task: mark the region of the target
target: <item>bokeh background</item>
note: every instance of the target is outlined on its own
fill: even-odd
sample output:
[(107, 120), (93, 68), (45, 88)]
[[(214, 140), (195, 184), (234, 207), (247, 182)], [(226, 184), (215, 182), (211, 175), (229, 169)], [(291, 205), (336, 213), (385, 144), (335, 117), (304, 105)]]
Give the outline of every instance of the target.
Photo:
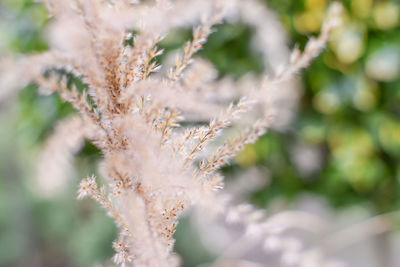
[[(273, 209), (287, 207), (316, 205), (325, 212), (340, 216), (344, 214), (356, 221), (361, 218), (398, 210), (400, 202), (400, 1), (344, 0), (343, 26), (334, 32), (328, 47), (301, 75), (303, 86), (299, 107), (290, 126), (284, 131), (270, 131), (255, 144), (247, 146), (224, 171), (229, 179), (247, 171), (257, 170), (261, 180), (256, 188), (243, 197), (261, 208)], [(74, 160), (76, 171), (69, 182), (61, 185), (54, 181), (55, 185), (63, 189), (54, 194), (43, 192), (34, 179), (35, 161), (43, 144), (58, 120), (74, 112), (69, 104), (62, 103), (56, 95), (42, 96), (37, 93), (32, 83), (13, 98), (0, 103), (0, 266), (90, 266), (107, 261), (113, 254), (111, 245), (116, 233), (113, 223), (95, 202), (90, 200), (76, 201), (76, 190), (79, 179), (95, 171), (99, 152), (88, 142)], [(14, 53), (32, 53), (48, 49), (43, 31), (49, 20), (44, 7), (30, 0), (0, 0), (0, 51), (10, 51)], [(239, 77), (249, 71), (261, 72), (263, 68), (259, 55), (251, 49), (249, 41), (254, 31), (245, 24), (220, 24), (200, 55), (213, 63), (221, 76), (232, 75)], [(319, 32), (329, 0), (265, 0), (266, 4), (275, 11), (291, 38), (288, 46), (304, 46), (309, 37)], [(177, 232), (177, 250), (183, 257), (184, 266), (195, 266), (213, 259), (215, 255), (205, 249), (189, 218), (183, 218)], [(363, 256), (365, 260), (353, 259), (353, 266), (377, 266), (381, 267), (400, 266), (395, 253), (400, 244), (395, 225), (392, 232), (386, 234), (376, 241), (382, 252)], [(167, 51), (178, 47), (190, 37), (190, 29), (181, 29), (161, 44)]]

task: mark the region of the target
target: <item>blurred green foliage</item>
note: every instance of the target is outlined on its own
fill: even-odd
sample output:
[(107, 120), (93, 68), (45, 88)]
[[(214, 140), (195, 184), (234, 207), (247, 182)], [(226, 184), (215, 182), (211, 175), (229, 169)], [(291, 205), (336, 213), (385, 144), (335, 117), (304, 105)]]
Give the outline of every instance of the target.
[[(345, 0), (344, 27), (335, 32), (327, 49), (304, 73), (304, 88), (299, 109), (292, 124), (285, 133), (270, 131), (255, 144), (247, 146), (238, 156), (235, 163), (224, 170), (228, 173), (251, 166), (267, 166), (270, 171), (271, 183), (255, 192), (252, 198), (253, 202), (263, 207), (278, 196), (292, 199), (301, 192), (314, 192), (326, 198), (337, 208), (356, 203), (368, 203), (376, 214), (398, 208), (400, 203), (399, 191), (400, 171), (400, 46), (399, 3), (395, 1)], [(57, 95), (40, 96), (32, 83), (19, 94), (16, 117), (1, 116), (2, 128), (1, 135), (14, 142), (1, 142), (0, 167), (0, 266), (24, 266), (24, 257), (35, 257), (26, 251), (39, 251), (41, 266), (88, 266), (109, 258), (112, 254), (111, 245), (115, 232), (114, 226), (101, 209), (92, 201), (72, 201), (78, 181), (74, 181), (64, 194), (53, 199), (43, 199), (31, 189), (32, 172), (23, 167), (35, 154), (26, 151), (37, 150), (51, 131), (56, 121), (74, 112), (70, 105), (62, 102)], [(0, 0), (0, 14), (4, 19), (0, 24), (0, 44), (13, 52), (22, 53), (41, 51), (48, 49), (43, 37), (43, 30), (49, 20), (42, 5), (26, 0)], [(249, 40), (254, 30), (244, 24), (225, 24), (217, 27), (218, 33), (212, 35), (200, 55), (207, 58), (217, 67), (221, 76), (227, 74), (239, 76), (250, 70), (259, 73), (263, 67), (259, 55), (250, 49)], [(282, 22), (292, 37), (292, 44), (297, 43), (303, 46), (309, 37), (319, 31), (328, 0), (266, 0), (270, 7), (278, 12)], [(185, 266), (192, 266), (209, 257), (198, 248), (198, 253), (187, 252), (187, 235), (181, 234), (191, 228), (186, 221), (178, 228), (178, 250), (184, 254)], [(78, 156), (76, 162), (83, 176), (99, 156), (98, 150), (88, 143)], [(173, 33), (160, 45), (168, 51), (176, 48), (190, 38), (190, 30), (182, 29)], [(307, 160), (317, 162), (316, 166), (308, 166)]]
[[(263, 137), (260, 141), (243, 152), (251, 154), (265, 144), (268, 148), (254, 160), (256, 164), (264, 164), (271, 169), (272, 183), (255, 195), (255, 200), (264, 206), (271, 199), (283, 194), (291, 198), (303, 190), (315, 192), (327, 198), (337, 207), (367, 201), (377, 213), (399, 208), (399, 188), (400, 94), (400, 57), (399, 3), (387, 1), (354, 0), (344, 2), (346, 9), (343, 17), (344, 25), (333, 33), (332, 39), (327, 50), (313, 62), (311, 66), (303, 72), (305, 85), (300, 107), (293, 124), (286, 133), (270, 133)], [(292, 1), (279, 1), (269, 0), (270, 6), (278, 10), (286, 27), (290, 32), (294, 42), (304, 46), (308, 36), (319, 30), (328, 1), (320, 0)], [(316, 151), (321, 164), (311, 171), (302, 171), (301, 164), (297, 163), (295, 157), (307, 157), (307, 148)], [(303, 149), (294, 150), (297, 146)], [(239, 158), (247, 158), (244, 154)]]

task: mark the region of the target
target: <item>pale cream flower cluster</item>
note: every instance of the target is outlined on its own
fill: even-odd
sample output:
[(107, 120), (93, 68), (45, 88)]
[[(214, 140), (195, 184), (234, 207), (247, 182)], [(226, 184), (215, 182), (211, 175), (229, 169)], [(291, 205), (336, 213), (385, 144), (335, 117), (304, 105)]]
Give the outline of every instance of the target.
[[(23, 78), (35, 81), (44, 93), (58, 92), (63, 100), (72, 103), (82, 116), (61, 122), (47, 149), (62, 151), (72, 156), (86, 138), (101, 150), (103, 157), (100, 168), (104, 186), (98, 185), (94, 175), (83, 180), (78, 191), (78, 198), (90, 197), (100, 203), (114, 219), (120, 230), (119, 239), (112, 244), (116, 251), (115, 263), (124, 266), (178, 266), (179, 258), (173, 253), (174, 241), (173, 236), (181, 213), (196, 205), (214, 207), (214, 212), (221, 214), (229, 212), (230, 219), (248, 224), (247, 231), (267, 235), (270, 231), (258, 222), (262, 217), (248, 214), (240, 208), (229, 207), (221, 192), (223, 178), (218, 169), (227, 163), (247, 144), (252, 143), (279, 119), (279, 111), (292, 108), (275, 102), (282, 98), (280, 88), (319, 54), (328, 40), (329, 33), (335, 27), (340, 6), (334, 4), (329, 11), (319, 37), (310, 39), (303, 53), (297, 49), (284, 61), (287, 49), (281, 46), (285, 38), (271, 12), (254, 0), (185, 0), (133, 1), (77, 0), (45, 0), (46, 5), (53, 19), (49, 31), (51, 50), (45, 54), (32, 56), (19, 62), (19, 71), (26, 71)], [(271, 67), (262, 79), (255, 78), (241, 86), (235, 83), (218, 80), (209, 64), (196, 65), (193, 57), (205, 44), (215, 25), (237, 17), (257, 28), (256, 47), (263, 50), (264, 61)], [(156, 59), (164, 52), (156, 46), (173, 28), (195, 25), (192, 39), (186, 43), (165, 76), (161, 75), (163, 69)], [(249, 113), (247, 127), (236, 137), (227, 140), (221, 133)], [(65, 73), (81, 79), (87, 87), (82, 92), (66, 78)], [(59, 167), (58, 172), (64, 168), (45, 151), (43, 158), (52, 169)], [(266, 247), (284, 246), (287, 242), (269, 237), (265, 242)], [(191, 118), (211, 121), (200, 126), (190, 126)], [(215, 149), (211, 149), (209, 143), (222, 138), (222, 144)], [(225, 94), (218, 90), (228, 84), (231, 94)], [(133, 45), (129, 43), (134, 28)], [(179, 126), (183, 122), (188, 126)]]

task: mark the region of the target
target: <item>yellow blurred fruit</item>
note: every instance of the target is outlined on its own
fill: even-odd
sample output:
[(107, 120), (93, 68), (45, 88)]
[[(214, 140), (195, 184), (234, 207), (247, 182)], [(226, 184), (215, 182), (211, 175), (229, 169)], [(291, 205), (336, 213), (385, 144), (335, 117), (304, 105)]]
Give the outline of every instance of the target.
[(353, 0), (351, 3), (351, 10), (354, 15), (360, 18), (364, 18), (368, 17), (371, 11), (373, 2), (372, 0)]
[(377, 3), (373, 11), (373, 16), (376, 26), (381, 29), (387, 29), (392, 28), (398, 25), (399, 23), (399, 5), (391, 2), (380, 2), (382, 3)]
[(309, 9), (324, 9), (326, 6), (326, 0), (307, 0), (306, 3), (306, 8)]
[(302, 33), (307, 33), (319, 31), (320, 28), (322, 24), (324, 16), (324, 14), (323, 10), (308, 10), (308, 11), (294, 15), (294, 25), (297, 31), (301, 32)]

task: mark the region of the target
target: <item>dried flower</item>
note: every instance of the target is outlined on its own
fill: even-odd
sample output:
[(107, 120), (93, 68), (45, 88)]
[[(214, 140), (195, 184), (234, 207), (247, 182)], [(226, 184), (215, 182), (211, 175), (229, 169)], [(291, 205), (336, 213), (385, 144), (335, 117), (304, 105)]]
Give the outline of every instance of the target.
[[(116, 252), (114, 262), (123, 266), (175, 266), (180, 263), (173, 251), (174, 241), (173, 236), (181, 214), (195, 205), (218, 208), (217, 214), (229, 214), (227, 221), (245, 223), (248, 235), (262, 237), (277, 230), (276, 224), (264, 222), (264, 215), (250, 206), (229, 207), (225, 197), (218, 197), (223, 181), (219, 168), (226, 164), (247, 144), (253, 143), (272, 125), (278, 110), (286, 107), (273, 105), (275, 95), (279, 95), (275, 88), (290, 80), (294, 74), (304, 67), (323, 49), (331, 30), (336, 24), (337, 6), (330, 12), (319, 37), (310, 39), (303, 52), (295, 49), (287, 66), (273, 76), (269, 75), (262, 81), (253, 81), (240, 88), (232, 80), (224, 81), (217, 80), (210, 67), (196, 68), (194, 56), (205, 44), (215, 25), (238, 14), (246, 21), (260, 29), (258, 40), (271, 48), (270, 33), (280, 32), (276, 30), (265, 30), (265, 19), (271, 20), (270, 13), (255, 1), (217, 0), (180, 0), (176, 1), (162, 0), (151, 2), (77, 0), (43, 0), (54, 19), (49, 33), (52, 50), (48, 53), (24, 60), (24, 69), (30, 70), (26, 77), (33, 80), (47, 93), (57, 92), (64, 101), (70, 102), (83, 118), (78, 122), (84, 124), (70, 135), (77, 135), (67, 152), (73, 155), (83, 138), (87, 138), (100, 149), (104, 157), (101, 163), (101, 175), (105, 182), (103, 186), (98, 185), (93, 175), (81, 181), (78, 191), (78, 199), (89, 197), (98, 202), (115, 221), (120, 231), (120, 239), (112, 244)], [(155, 60), (164, 52), (156, 46), (171, 29), (184, 25), (191, 25), (199, 21), (199, 25), (194, 27), (192, 40), (188, 41), (170, 69), (168, 77), (153, 74), (162, 68)], [(237, 137), (226, 141), (213, 152), (208, 145), (221, 136), (226, 128), (233, 126), (243, 116), (250, 113), (256, 105), (264, 112), (257, 117), (249, 116), (249, 129)], [(210, 120), (209, 124), (196, 127), (182, 127), (179, 123), (190, 118), (190, 114)], [(82, 92), (64, 76), (65, 72), (82, 80), (86, 87)], [(284, 256), (285, 261), (292, 262), (298, 252), (292, 244)], [(220, 91), (206, 88), (222, 88), (225, 84), (232, 93), (224, 96)], [(133, 46), (127, 44), (132, 28), (139, 32), (133, 36)], [(266, 247), (279, 247), (274, 240), (267, 240)], [(273, 62), (277, 62), (278, 56), (271, 56)], [(34, 63), (36, 68), (29, 69)]]

